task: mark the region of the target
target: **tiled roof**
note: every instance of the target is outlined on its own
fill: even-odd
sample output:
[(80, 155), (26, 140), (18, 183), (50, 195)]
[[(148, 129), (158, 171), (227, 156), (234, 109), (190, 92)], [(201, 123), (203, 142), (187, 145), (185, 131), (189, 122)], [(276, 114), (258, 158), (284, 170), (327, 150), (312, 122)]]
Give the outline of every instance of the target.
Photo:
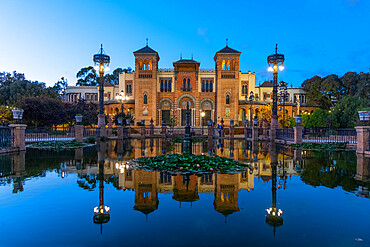
[(134, 54), (137, 53), (157, 53), (156, 51), (151, 48), (147, 45), (147, 46), (144, 47), (134, 52)]
[(200, 63), (192, 59), (181, 59), (175, 62), (176, 63)]
[(259, 87), (273, 87), (273, 83), (272, 85), (271, 81), (266, 81)]
[(227, 46), (217, 52), (215, 53), (242, 53), (238, 51), (231, 48)]

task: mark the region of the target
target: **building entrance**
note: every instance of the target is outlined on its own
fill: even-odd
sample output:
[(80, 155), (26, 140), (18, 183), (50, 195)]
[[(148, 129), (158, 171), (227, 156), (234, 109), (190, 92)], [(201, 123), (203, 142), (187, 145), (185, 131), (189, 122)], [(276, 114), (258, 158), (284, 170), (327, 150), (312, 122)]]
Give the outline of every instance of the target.
[(162, 110), (162, 121), (166, 121), (165, 122), (167, 126), (170, 122), (170, 110)]

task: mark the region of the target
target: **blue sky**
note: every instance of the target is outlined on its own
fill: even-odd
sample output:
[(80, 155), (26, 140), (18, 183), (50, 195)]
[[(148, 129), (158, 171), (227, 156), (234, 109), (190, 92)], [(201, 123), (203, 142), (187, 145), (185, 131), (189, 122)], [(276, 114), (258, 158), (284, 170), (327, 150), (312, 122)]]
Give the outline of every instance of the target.
[(270, 1), (255, 0), (233, 1), (145, 1), (130, 1), (116, 0), (106, 1), (84, 0), (44, 0), (0, 0), (1, 7), (0, 14), (1, 39), (0, 44), (0, 71), (16, 71), (25, 73), (27, 79), (43, 81), (48, 85), (52, 85), (63, 76), (68, 79), (70, 86), (77, 82), (75, 76), (79, 69), (93, 64), (92, 57), (103, 43), (106, 53), (111, 56), (111, 68), (123, 67), (134, 67), (133, 51), (145, 46), (145, 39), (149, 37), (149, 45), (160, 53), (160, 68), (171, 68), (173, 62), (179, 59), (181, 52), (184, 58), (190, 58), (192, 54), (195, 60), (200, 62), (202, 68), (214, 68), (213, 54), (225, 46), (225, 39), (229, 38), (229, 46), (242, 52), (240, 60), (240, 69), (244, 72), (251, 71), (256, 73), (256, 84), (272, 77), (267, 71), (266, 57), (273, 52), (275, 43), (279, 44), (279, 51), (286, 55), (285, 69), (278, 78), (298, 86), (306, 79), (316, 75), (325, 76), (333, 73), (341, 75), (348, 71), (369, 72), (370, 64), (370, 0), (292, 0)]

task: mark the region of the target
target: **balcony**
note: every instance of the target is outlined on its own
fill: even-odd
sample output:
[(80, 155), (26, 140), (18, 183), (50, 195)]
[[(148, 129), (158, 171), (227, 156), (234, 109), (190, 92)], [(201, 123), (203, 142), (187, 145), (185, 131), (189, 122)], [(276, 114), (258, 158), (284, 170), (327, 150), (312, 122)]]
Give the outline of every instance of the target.
[(192, 88), (181, 88), (180, 91), (183, 92), (192, 92)]
[(140, 72), (139, 70), (138, 78), (152, 78), (152, 72), (151, 70), (145, 71), (146, 70), (141, 70)]

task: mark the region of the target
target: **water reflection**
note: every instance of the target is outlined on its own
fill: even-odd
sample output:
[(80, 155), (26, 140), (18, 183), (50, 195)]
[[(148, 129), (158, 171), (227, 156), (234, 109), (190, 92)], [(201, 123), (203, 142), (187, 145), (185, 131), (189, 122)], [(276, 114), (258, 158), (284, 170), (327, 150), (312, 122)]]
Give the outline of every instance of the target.
[(247, 201), (251, 204), (258, 204), (258, 221), (267, 227), (267, 224), (273, 227), (273, 236), (278, 230), (280, 236), (283, 228), (289, 228), (289, 221), (294, 213), (289, 202), (295, 203), (293, 195), (289, 200), (281, 196), (286, 190), (293, 191), (301, 189), (291, 182), (296, 177), (311, 188), (322, 186), (329, 188), (339, 187), (343, 190), (351, 193), (353, 197), (369, 198), (370, 169), (368, 156), (357, 155), (352, 152), (321, 152), (294, 150), (266, 142), (251, 142), (232, 140), (213, 140), (209, 142), (197, 142), (192, 144), (192, 153), (225, 156), (249, 164), (254, 168), (238, 174), (171, 175), (163, 171), (152, 172), (143, 170), (133, 170), (127, 165), (127, 161), (144, 156), (147, 157), (173, 153), (182, 153), (182, 143), (169, 142), (164, 139), (143, 139), (139, 140), (130, 140), (103, 142), (96, 148), (77, 149), (71, 152), (63, 152), (55, 153), (29, 150), (18, 155), (0, 156), (0, 186), (11, 185), (13, 194), (28, 190), (27, 184), (30, 180), (46, 176), (49, 172), (57, 174), (60, 182), (76, 177), (73, 181), (80, 192), (99, 191), (93, 201), (89, 202), (89, 211), (94, 223), (100, 225), (100, 231), (103, 232), (103, 225), (112, 225), (117, 215), (111, 216), (111, 212), (117, 212), (117, 197), (107, 194), (107, 188), (114, 187), (120, 193), (132, 193), (130, 211), (141, 212), (141, 222), (148, 221), (148, 217), (169, 209), (163, 203), (174, 202), (180, 207), (198, 205), (205, 201), (209, 202), (206, 209), (225, 218), (225, 223), (249, 210), (245, 205), (248, 198), (263, 191), (263, 184), (268, 188), (268, 193), (263, 194), (263, 198), (253, 197), (257, 201)]

